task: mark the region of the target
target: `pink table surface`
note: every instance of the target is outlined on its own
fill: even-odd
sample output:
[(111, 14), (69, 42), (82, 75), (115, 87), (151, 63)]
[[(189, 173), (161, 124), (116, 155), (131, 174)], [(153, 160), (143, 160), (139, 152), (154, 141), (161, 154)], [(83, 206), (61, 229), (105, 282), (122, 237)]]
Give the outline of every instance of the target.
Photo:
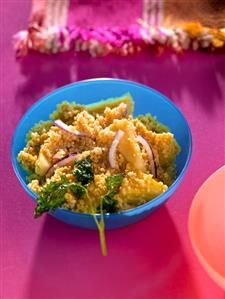
[[(17, 62), (11, 44), (11, 36), (17, 31), (26, 27), (30, 9), (30, 1), (1, 0), (1, 75), (0, 79), (1, 101), (0, 121), (1, 129), (0, 165), (1, 171), (1, 224), (1, 261), (0, 294), (2, 299), (49, 298), (121, 298), (128, 299), (137, 298), (178, 299), (185, 298), (224, 299), (224, 293), (208, 276), (200, 265), (191, 247), (187, 229), (188, 212), (193, 198), (199, 187), (210, 174), (224, 164), (224, 95), (225, 57), (195, 53), (188, 53), (179, 58), (168, 55), (158, 58), (145, 54), (130, 58), (112, 57), (93, 59), (85, 55), (76, 57), (66, 54), (58, 56), (44, 56), (33, 54)], [(193, 155), (187, 175), (176, 194), (161, 208), (145, 220), (129, 227), (107, 232), (107, 241), (109, 254), (107, 258), (103, 258), (100, 252), (97, 232), (67, 226), (47, 215), (35, 221), (32, 216), (34, 205), (19, 183), (12, 169), (10, 158), (10, 146), (12, 135), (16, 125), (26, 110), (39, 98), (55, 88), (71, 82), (92, 77), (108, 77), (123, 78), (143, 83), (156, 89), (168, 96), (182, 110), (190, 125), (193, 136)], [(84, 18), (86, 0), (78, 10), (80, 19)], [(108, 10), (113, 11), (110, 3), (114, 6), (120, 2), (108, 1)], [(90, 7), (89, 14), (94, 18), (95, 15)], [(104, 2), (94, 0), (94, 5)]]

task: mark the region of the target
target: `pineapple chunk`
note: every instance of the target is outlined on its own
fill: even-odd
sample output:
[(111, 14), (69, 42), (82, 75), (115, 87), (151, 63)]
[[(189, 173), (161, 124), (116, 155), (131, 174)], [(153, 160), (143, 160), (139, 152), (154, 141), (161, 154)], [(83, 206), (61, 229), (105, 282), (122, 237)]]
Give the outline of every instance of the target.
[(126, 119), (122, 119), (120, 120), (115, 120), (113, 124), (110, 127), (111, 129), (116, 130), (121, 130), (125, 133), (124, 134), (120, 141), (118, 146), (118, 150), (132, 166), (134, 169), (139, 170), (145, 171), (145, 162), (142, 157), (141, 150), (137, 142), (136, 137), (135, 129), (134, 125), (128, 120)]
[(124, 179), (122, 184), (120, 188), (120, 192), (115, 197), (118, 201), (122, 209), (131, 208), (144, 203), (158, 196), (162, 193), (166, 191), (168, 187), (164, 184), (155, 180), (151, 174), (146, 174), (141, 171), (134, 172), (130, 171)]
[(40, 152), (37, 160), (35, 164), (35, 170), (36, 174), (40, 175), (41, 176), (45, 175), (48, 170), (51, 166), (51, 164), (50, 163), (42, 152)]

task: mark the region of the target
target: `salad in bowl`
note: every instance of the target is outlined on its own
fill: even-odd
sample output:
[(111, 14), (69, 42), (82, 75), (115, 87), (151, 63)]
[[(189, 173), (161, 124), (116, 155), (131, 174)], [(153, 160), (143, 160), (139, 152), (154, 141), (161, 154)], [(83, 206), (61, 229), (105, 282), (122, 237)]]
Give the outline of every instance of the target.
[(26, 146), (19, 151), (17, 159), (28, 174), (28, 188), (37, 195), (34, 217), (38, 217), (45, 213), (59, 208), (79, 213), (92, 214), (100, 234), (102, 253), (106, 255), (106, 250), (104, 230), (104, 215), (129, 210), (145, 204), (164, 193), (172, 185), (176, 178), (176, 158), (180, 151), (180, 147), (168, 127), (159, 122), (150, 113), (133, 116), (134, 108), (134, 102), (129, 92), (118, 97), (108, 99), (87, 105), (70, 102), (62, 102), (57, 105), (56, 110), (51, 113), (48, 120), (38, 122), (26, 133)]

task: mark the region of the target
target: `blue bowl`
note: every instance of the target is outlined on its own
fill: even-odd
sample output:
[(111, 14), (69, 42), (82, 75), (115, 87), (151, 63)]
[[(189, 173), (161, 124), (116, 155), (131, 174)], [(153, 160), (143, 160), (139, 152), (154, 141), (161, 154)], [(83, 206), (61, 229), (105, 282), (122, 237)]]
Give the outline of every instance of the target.
[[(112, 97), (118, 97), (127, 92), (130, 92), (135, 102), (135, 115), (141, 114), (149, 112), (153, 115), (157, 116), (158, 120), (170, 128), (181, 148), (181, 151), (176, 160), (177, 172), (177, 177), (174, 183), (170, 186), (166, 192), (154, 199), (140, 206), (126, 211), (104, 215), (105, 225), (106, 229), (119, 228), (134, 223), (143, 219), (169, 199), (181, 183), (190, 161), (192, 150), (192, 141), (190, 129), (187, 122), (182, 114), (175, 105), (164, 96), (158, 92), (148, 87), (131, 81), (111, 79), (94, 79), (74, 83), (58, 89), (44, 97), (32, 106), (23, 117), (17, 126), (13, 138), (11, 148), (11, 158), (14, 170), (21, 184), (27, 193), (35, 200), (38, 196), (28, 188), (26, 182), (26, 178), (27, 174), (18, 162), (17, 157), (20, 150), (24, 148), (25, 144), (25, 136), (32, 126), (41, 120), (48, 120), (51, 113), (55, 109), (57, 104), (65, 100), (70, 102), (74, 101), (83, 104), (87, 104)], [(66, 223), (83, 228), (97, 229), (92, 215), (88, 214), (74, 212), (59, 208), (49, 214)]]

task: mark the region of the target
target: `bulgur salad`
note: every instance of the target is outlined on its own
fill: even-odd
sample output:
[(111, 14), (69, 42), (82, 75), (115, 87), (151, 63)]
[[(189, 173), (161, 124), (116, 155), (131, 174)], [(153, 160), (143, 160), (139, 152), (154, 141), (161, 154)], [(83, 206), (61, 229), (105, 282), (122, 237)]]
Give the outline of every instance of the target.
[[(151, 200), (167, 190), (176, 177), (175, 159), (180, 150), (173, 135), (168, 129), (149, 114), (133, 117), (134, 103), (129, 93), (117, 98), (110, 99), (87, 105), (81, 105), (74, 103), (62, 102), (50, 116), (50, 121), (41, 121), (32, 128), (27, 134), (25, 148), (18, 153), (18, 160), (28, 173), (28, 187), (38, 195), (34, 216), (39, 217), (44, 213), (57, 208), (62, 208), (77, 212), (92, 214), (99, 230), (103, 254), (106, 255), (103, 213), (113, 213), (134, 208)], [(97, 220), (96, 214), (101, 214), (101, 221)]]

